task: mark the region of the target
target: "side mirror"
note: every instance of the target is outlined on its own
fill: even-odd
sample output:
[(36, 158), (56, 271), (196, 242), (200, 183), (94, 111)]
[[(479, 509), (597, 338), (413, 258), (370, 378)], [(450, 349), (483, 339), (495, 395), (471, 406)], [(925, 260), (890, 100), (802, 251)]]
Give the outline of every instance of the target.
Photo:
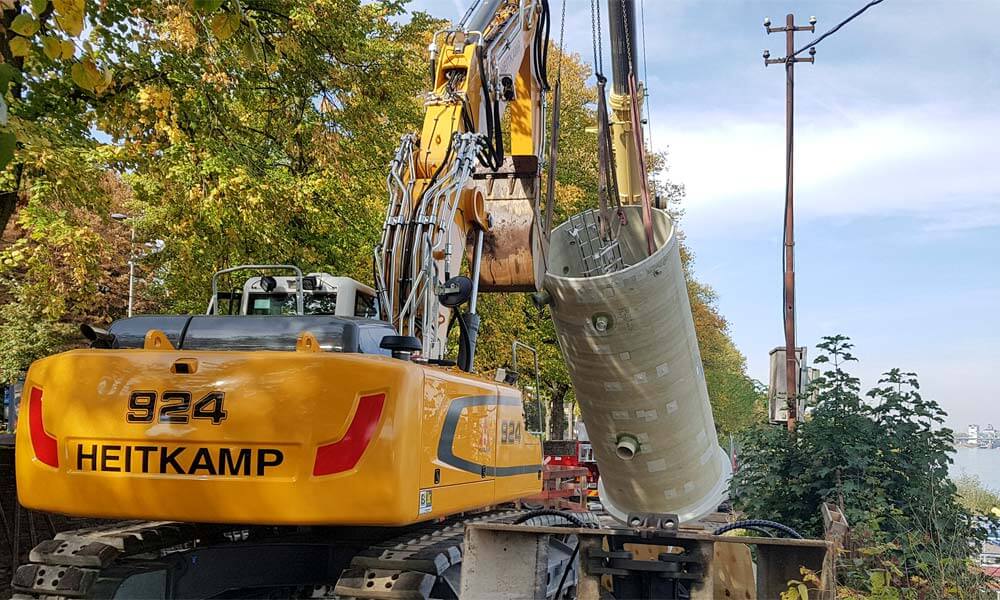
[(473, 286), (473, 282), (469, 277), (463, 276), (457, 276), (449, 279), (442, 285), (438, 288), (438, 298), (442, 305), (451, 308), (455, 308), (469, 301), (472, 296)]
[(418, 352), (422, 350), (422, 344), (416, 337), (410, 336), (388, 335), (383, 337), (380, 343), (380, 348), (390, 350), (393, 358), (409, 361), (414, 352)]

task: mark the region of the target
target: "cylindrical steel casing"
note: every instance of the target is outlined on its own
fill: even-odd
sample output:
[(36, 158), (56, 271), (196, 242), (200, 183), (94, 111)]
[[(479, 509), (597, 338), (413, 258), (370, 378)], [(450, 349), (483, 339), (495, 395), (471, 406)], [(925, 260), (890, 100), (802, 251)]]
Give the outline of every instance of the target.
[(606, 275), (583, 277), (583, 259), (568, 221), (553, 231), (544, 287), (551, 296), (554, 323), (600, 471), (600, 497), (607, 511), (624, 521), (629, 513), (676, 513), (681, 521), (693, 520), (711, 512), (724, 500), (731, 471), (728, 458), (718, 443), (673, 223), (665, 211), (653, 210), (655, 252), (647, 258), (640, 206), (625, 206), (628, 221), (618, 235), (626, 268)]

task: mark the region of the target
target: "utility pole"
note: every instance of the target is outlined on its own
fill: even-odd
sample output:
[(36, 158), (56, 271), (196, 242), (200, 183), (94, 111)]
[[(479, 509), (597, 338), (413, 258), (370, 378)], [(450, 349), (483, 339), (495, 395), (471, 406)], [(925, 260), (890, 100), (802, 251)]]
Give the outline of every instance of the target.
[(811, 17), (808, 26), (795, 26), (793, 14), (787, 14), (785, 27), (771, 27), (771, 20), (765, 17), (764, 24), (767, 33), (786, 32), (786, 54), (783, 58), (771, 59), (769, 51), (765, 50), (763, 54), (765, 66), (772, 64), (784, 64), (786, 76), (786, 164), (784, 232), (783, 314), (784, 318), (787, 400), (787, 427), (789, 432), (795, 432), (797, 420), (797, 397), (799, 368), (796, 351), (795, 310), (794, 233), (793, 161), (794, 135), (794, 64), (798, 62), (814, 63), (815, 47), (809, 49), (810, 58), (800, 58), (795, 56), (794, 39), (795, 32), (802, 31), (815, 32), (816, 17)]

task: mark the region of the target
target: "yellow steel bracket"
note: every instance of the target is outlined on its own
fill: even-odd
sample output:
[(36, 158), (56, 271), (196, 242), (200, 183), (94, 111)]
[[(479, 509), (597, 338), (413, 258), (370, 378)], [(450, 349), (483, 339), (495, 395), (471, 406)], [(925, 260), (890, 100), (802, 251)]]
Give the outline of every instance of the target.
[(145, 335), (143, 348), (146, 350), (175, 350), (165, 333), (161, 330), (155, 329), (151, 329)]
[(319, 352), (323, 351), (316, 337), (311, 332), (305, 331), (298, 336), (296, 343), (296, 352)]

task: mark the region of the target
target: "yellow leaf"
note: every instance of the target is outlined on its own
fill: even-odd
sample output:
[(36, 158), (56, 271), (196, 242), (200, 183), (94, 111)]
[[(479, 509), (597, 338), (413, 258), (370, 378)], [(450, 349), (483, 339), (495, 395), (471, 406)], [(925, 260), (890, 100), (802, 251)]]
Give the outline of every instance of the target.
[(104, 77), (103, 75), (95, 63), (90, 59), (84, 59), (82, 63), (86, 76), (90, 83), (90, 89), (94, 89), (102, 82)]
[(85, 69), (81, 63), (74, 63), (71, 68), (71, 76), (73, 81), (80, 87), (87, 90), (92, 90), (93, 88)]
[(21, 13), (16, 16), (11, 23), (10, 27), (14, 32), (26, 37), (31, 37), (39, 30), (39, 23), (30, 15), (26, 13)]
[(58, 38), (51, 36), (43, 36), (42, 41), (44, 54), (51, 60), (55, 60), (60, 58), (62, 54), (62, 46)]
[(85, 0), (52, 0), (56, 11), (56, 19), (59, 25), (65, 32), (71, 36), (79, 36), (83, 29), (85, 8)]
[(211, 28), (216, 37), (221, 40), (227, 40), (239, 29), (241, 21), (240, 16), (234, 13), (224, 12), (214, 16), (211, 21)]
[(109, 88), (113, 81), (113, 73), (109, 70), (100, 75), (100, 80), (95, 85), (95, 91), (99, 94), (101, 94)]
[(803, 584), (798, 584), (797, 589), (799, 595), (802, 600), (808, 600), (809, 596), (808, 592), (808, 588)]
[(70, 59), (74, 57), (75, 51), (75, 43), (71, 40), (64, 40), (60, 43), (61, 47), (61, 57), (64, 59)]
[(23, 57), (28, 55), (30, 51), (31, 45), (28, 39), (24, 37), (15, 37), (9, 41), (9, 47), (12, 55)]

